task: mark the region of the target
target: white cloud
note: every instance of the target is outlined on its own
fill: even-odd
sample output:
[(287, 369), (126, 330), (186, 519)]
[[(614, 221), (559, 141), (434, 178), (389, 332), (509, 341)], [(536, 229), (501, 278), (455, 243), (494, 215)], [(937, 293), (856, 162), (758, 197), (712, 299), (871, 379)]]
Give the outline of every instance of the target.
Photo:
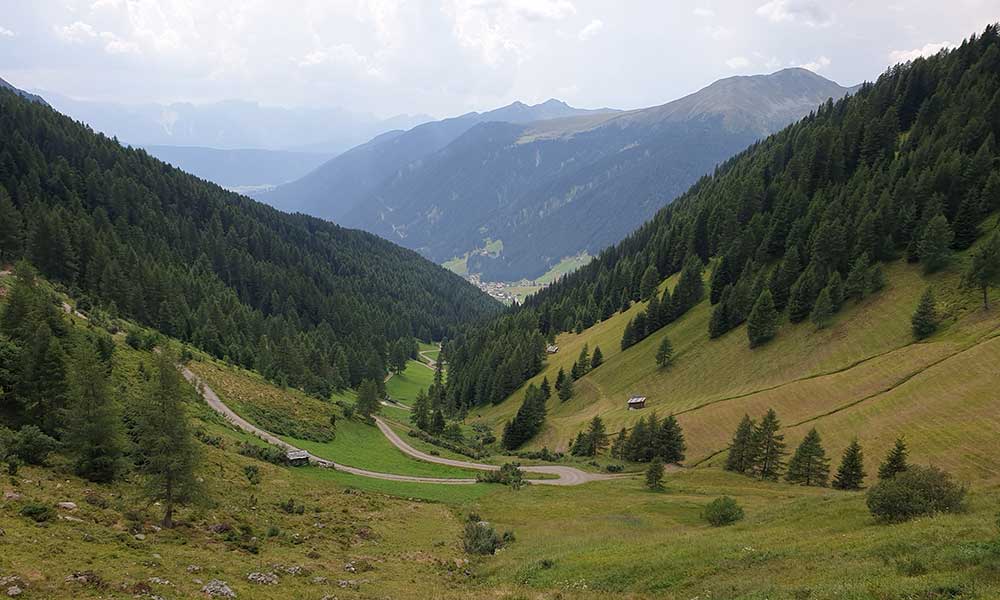
[(112, 32), (100, 32), (100, 37), (105, 43), (104, 48), (107, 53), (112, 54), (131, 54), (140, 52), (138, 45), (136, 43), (122, 39)]
[(820, 3), (813, 0), (771, 0), (756, 9), (757, 14), (775, 23), (790, 22), (801, 22), (812, 27), (821, 27), (829, 25), (833, 22), (833, 17)]
[(594, 19), (580, 31), (577, 37), (582, 41), (586, 41), (596, 36), (604, 28), (604, 23), (599, 19)]
[(725, 61), (725, 64), (731, 69), (740, 69), (748, 67), (750, 64), (750, 60), (743, 56), (735, 56)]
[(911, 61), (917, 58), (933, 56), (942, 50), (950, 48), (955, 46), (950, 42), (940, 42), (936, 43), (926, 43), (923, 47), (909, 50), (894, 50), (889, 53), (889, 59), (893, 64), (898, 63)]
[(2, 26), (0, 26), (0, 36), (13, 37), (16, 35), (12, 30), (7, 29)]
[(55, 28), (56, 35), (61, 39), (67, 42), (74, 43), (80, 43), (97, 37), (97, 33), (90, 24), (81, 21), (77, 21), (72, 24)]
[(709, 26), (702, 29), (702, 32), (706, 35), (717, 41), (723, 40), (732, 37), (734, 31), (724, 26), (719, 25), (715, 26)]
[(572, 2), (568, 0), (507, 0), (506, 4), (517, 14), (521, 17), (528, 20), (562, 20), (576, 14), (576, 9)]
[(832, 60), (825, 56), (821, 56), (813, 61), (807, 63), (796, 65), (800, 67), (815, 72), (821, 71), (830, 65)]
[(696, 8), (692, 11), (695, 16), (705, 18), (711, 18), (715, 16), (715, 12), (712, 9), (699, 7), (700, 8)]

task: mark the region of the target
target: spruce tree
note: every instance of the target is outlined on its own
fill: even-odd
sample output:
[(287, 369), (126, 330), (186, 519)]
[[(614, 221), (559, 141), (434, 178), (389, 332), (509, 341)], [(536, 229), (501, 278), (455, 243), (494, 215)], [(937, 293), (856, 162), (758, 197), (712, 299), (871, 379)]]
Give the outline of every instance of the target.
[(652, 264), (647, 267), (643, 273), (640, 284), (640, 298), (643, 300), (647, 300), (655, 293), (656, 293), (660, 278), (655, 265)]
[(21, 255), (23, 238), (22, 221), (20, 213), (11, 201), (7, 193), (0, 188), (0, 265), (13, 261)]
[(590, 361), (588, 344), (585, 343), (579, 354), (576, 366), (579, 373), (578, 377), (586, 374), (590, 368)]
[(635, 344), (636, 336), (633, 321), (630, 319), (625, 326), (620, 346), (623, 351)]
[(445, 418), (442, 409), (438, 408), (433, 411), (429, 428), (429, 433), (436, 435), (440, 435), (445, 430), (446, 426)]
[(184, 405), (183, 390), (180, 375), (169, 352), (163, 351), (156, 356), (156, 370), (148, 392), (138, 406), (136, 413), (136, 443), (141, 459), (138, 464), (139, 470), (145, 477), (145, 491), (150, 500), (162, 502), (164, 508), (163, 527), (172, 529), (175, 506), (194, 499), (200, 493), (200, 485), (195, 475), (199, 457), (190, 430)]
[(794, 323), (800, 322), (807, 318), (811, 312), (814, 298), (815, 276), (811, 267), (803, 271), (796, 282), (792, 285), (789, 295), (788, 308), (790, 321)]
[(994, 232), (983, 244), (972, 253), (971, 260), (963, 276), (963, 282), (966, 286), (978, 288), (982, 294), (984, 309), (989, 309), (989, 288), (1000, 285), (1000, 232)]
[(645, 481), (647, 488), (654, 491), (658, 491), (662, 489), (665, 469), (663, 461), (658, 457), (654, 457), (647, 468), (645, 476)]
[(430, 409), (428, 396), (425, 390), (421, 389), (417, 394), (411, 412), (410, 421), (417, 429), (426, 431), (430, 424)]
[(682, 429), (674, 416), (671, 415), (661, 423), (657, 446), (658, 455), (667, 463), (674, 464), (679, 464), (684, 461), (685, 457), (686, 445)]
[(791, 483), (795, 483), (807, 486), (826, 486), (829, 474), (829, 461), (826, 456), (817, 430), (813, 428), (807, 434), (796, 450), (788, 464), (786, 480)]
[(573, 389), (574, 383), (571, 377), (565, 377), (562, 385), (560, 386), (558, 395), (560, 400), (564, 402), (572, 398), (574, 391)]
[(880, 480), (884, 480), (891, 479), (908, 468), (907, 458), (908, 452), (905, 442), (903, 438), (897, 438), (895, 444), (879, 467), (878, 476)]
[(755, 446), (755, 423), (748, 415), (744, 415), (733, 437), (725, 465), (725, 470), (741, 473), (746, 473), (752, 469), (756, 459), (757, 453)]
[(969, 248), (975, 241), (979, 234), (978, 223), (980, 218), (979, 209), (979, 201), (976, 193), (970, 191), (961, 204), (958, 212), (955, 217), (953, 224), (954, 236), (952, 242), (951, 247), (957, 250), (963, 250)]
[(372, 416), (378, 413), (380, 407), (378, 389), (375, 381), (368, 379), (364, 379), (361, 383), (358, 389), (357, 398), (355, 405), (355, 412), (361, 417), (366, 420), (370, 420)]
[(603, 355), (599, 346), (595, 346), (595, 349), (591, 359), (591, 369), (594, 369), (600, 366), (603, 362)]
[(867, 254), (862, 254), (853, 262), (844, 287), (844, 292), (845, 298), (853, 299), (854, 301), (859, 302), (866, 296), (869, 290), (868, 270), (870, 262)]
[(107, 369), (93, 345), (82, 341), (74, 352), (68, 373), (68, 401), (67, 426), (64, 442), (74, 463), (74, 469), (77, 474), (94, 482), (106, 483), (117, 479), (124, 469), (124, 438), (122, 432), (122, 423), (110, 391)]
[(625, 459), (625, 454), (627, 439), (627, 431), (623, 426), (619, 432), (611, 446), (610, 451), (611, 457), (620, 460)]
[(817, 298), (810, 315), (810, 319), (817, 328), (826, 328), (830, 323), (833, 316), (834, 308), (829, 288), (824, 288)]
[(844, 286), (840, 271), (834, 271), (830, 276), (828, 280), (827, 287), (834, 313), (840, 310), (841, 307), (844, 300)]
[(551, 387), (548, 380), (546, 375), (543, 379), (540, 385), (540, 390), (544, 399), (548, 400), (551, 396)]
[(862, 488), (863, 482), (865, 475), (863, 463), (863, 454), (862, 449), (856, 437), (845, 450), (841, 462), (834, 479), (832, 486), (837, 489), (844, 490), (858, 490)]
[(931, 287), (928, 287), (922, 295), (919, 301), (916, 309), (911, 318), (912, 332), (916, 339), (923, 339), (933, 334), (938, 329), (938, 317), (936, 309), (936, 301)]
[(927, 222), (918, 244), (918, 255), (926, 273), (931, 273), (937, 271), (944, 267), (950, 258), (950, 248), (953, 238), (952, 230), (946, 218), (942, 215), (938, 214)]
[(756, 347), (767, 342), (775, 336), (777, 328), (778, 314), (774, 306), (770, 291), (765, 289), (755, 303), (747, 321), (747, 335), (751, 347)]
[(594, 416), (590, 423), (586, 435), (588, 448), (590, 451), (590, 456), (595, 456), (601, 453), (607, 446), (608, 442), (606, 436), (606, 430), (603, 421), (599, 416)]
[(668, 337), (664, 336), (660, 344), (655, 358), (657, 366), (662, 368), (671, 365), (673, 358), (673, 352), (672, 345)]
[(755, 430), (752, 445), (755, 449), (753, 473), (759, 478), (769, 480), (777, 480), (783, 472), (784, 466), (783, 458), (786, 453), (785, 449), (784, 436), (778, 433), (781, 426), (774, 409), (769, 409), (765, 416)]

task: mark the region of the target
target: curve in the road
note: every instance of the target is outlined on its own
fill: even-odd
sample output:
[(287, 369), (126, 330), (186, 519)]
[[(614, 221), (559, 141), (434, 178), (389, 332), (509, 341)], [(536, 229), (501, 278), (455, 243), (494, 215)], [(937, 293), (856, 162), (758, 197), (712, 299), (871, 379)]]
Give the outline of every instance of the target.
[[(267, 442), (289, 451), (304, 451), (299, 448), (258, 427), (247, 421), (226, 405), (206, 383), (186, 367), (182, 367), (181, 371), (186, 380), (196, 388), (209, 406), (238, 428)], [(306, 451), (312, 464), (337, 470), (365, 477), (404, 482), (456, 485), (477, 483), (475, 479), (469, 478), (455, 479), (411, 476), (377, 472), (344, 465), (312, 455)], [(571, 467), (553, 465), (521, 466), (523, 471), (540, 474), (555, 475), (557, 479), (535, 480), (531, 483), (551, 485), (577, 485), (591, 481), (604, 480), (620, 477), (616, 475), (590, 473)], [(428, 462), (476, 470), (498, 470), (498, 466), (457, 460), (433, 456), (416, 449), (408, 444), (380, 418), (376, 417), (376, 423), (381, 431), (399, 450), (416, 459)]]

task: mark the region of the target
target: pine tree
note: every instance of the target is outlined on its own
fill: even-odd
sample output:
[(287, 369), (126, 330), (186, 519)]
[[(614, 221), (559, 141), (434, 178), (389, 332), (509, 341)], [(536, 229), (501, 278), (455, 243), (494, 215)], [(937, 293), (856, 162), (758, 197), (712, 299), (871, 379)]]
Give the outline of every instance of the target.
[(829, 475), (829, 461), (826, 456), (817, 430), (813, 428), (807, 434), (796, 450), (788, 464), (786, 480), (791, 483), (795, 483), (807, 486), (826, 486)]
[(446, 429), (446, 424), (444, 414), (442, 410), (439, 408), (433, 411), (429, 428), (429, 433), (436, 435), (440, 435)]
[(426, 390), (420, 389), (417, 394), (411, 412), (410, 421), (417, 429), (426, 431), (430, 424), (430, 409), (428, 396)]
[(929, 220), (918, 243), (918, 252), (919, 260), (923, 263), (925, 272), (931, 273), (943, 268), (950, 258), (950, 248), (953, 238), (953, 234), (946, 218), (939, 214)]
[(755, 303), (747, 321), (747, 335), (751, 347), (756, 347), (767, 342), (775, 336), (777, 328), (778, 314), (774, 307), (770, 291), (765, 289)]
[(68, 403), (67, 426), (64, 442), (74, 462), (74, 469), (77, 474), (94, 482), (105, 483), (115, 480), (124, 470), (124, 439), (122, 433), (122, 424), (110, 392), (106, 365), (101, 360), (95, 348), (90, 343), (82, 342), (75, 351), (68, 372)]
[(540, 391), (545, 400), (548, 400), (551, 396), (551, 387), (548, 380), (546, 375), (546, 377), (544, 377), (540, 385)]
[(660, 344), (655, 358), (657, 366), (662, 368), (672, 364), (673, 358), (673, 352), (672, 345), (668, 337), (664, 336)]
[(636, 343), (636, 334), (633, 320), (630, 319), (625, 326), (620, 346), (623, 351)]
[(834, 309), (829, 288), (824, 288), (817, 298), (810, 316), (810, 319), (817, 328), (824, 328), (828, 326), (832, 320)]
[(21, 256), (23, 235), (22, 230), (22, 221), (20, 213), (11, 201), (7, 193), (0, 188), (0, 266), (12, 261)]
[(969, 192), (961, 204), (953, 224), (954, 234), (951, 247), (957, 250), (963, 250), (969, 248), (975, 241), (979, 234), (978, 225), (980, 219), (978, 195), (973, 192)]
[(566, 381), (566, 375), (564, 369), (560, 366), (555, 382), (555, 389), (560, 392), (562, 388)]
[(380, 408), (378, 388), (374, 380), (368, 379), (364, 379), (361, 383), (358, 389), (357, 398), (355, 405), (355, 412), (361, 417), (366, 420), (370, 420), (372, 416), (378, 413)]
[(800, 322), (807, 318), (811, 312), (814, 299), (815, 278), (813, 270), (811, 267), (803, 271), (796, 282), (792, 286), (789, 293), (788, 311), (790, 321), (794, 323)]
[(578, 378), (586, 374), (590, 368), (590, 361), (588, 344), (585, 343), (579, 354), (578, 359), (575, 366), (576, 366), (579, 374), (577, 378)]
[(184, 503), (196, 498), (201, 489), (195, 471), (199, 458), (190, 430), (184, 405), (183, 390), (180, 376), (169, 353), (164, 351), (156, 356), (156, 370), (149, 392), (138, 406), (136, 413), (136, 442), (141, 458), (138, 469), (145, 477), (145, 492), (151, 500), (162, 502), (164, 507), (163, 527), (172, 529), (175, 505)]
[(606, 430), (603, 421), (599, 416), (594, 416), (590, 423), (586, 434), (587, 440), (587, 445), (590, 452), (589, 456), (595, 456), (601, 453), (607, 447)]
[(753, 471), (756, 476), (762, 479), (777, 480), (780, 476), (784, 468), (783, 456), (785, 455), (784, 435), (777, 433), (780, 429), (780, 423), (774, 410), (770, 408), (754, 432), (753, 446), (756, 450)]
[(963, 282), (966, 286), (979, 288), (982, 293), (984, 309), (989, 309), (989, 288), (1000, 285), (1000, 233), (994, 232), (980, 247), (973, 252), (971, 260), (963, 276)]
[(869, 290), (868, 281), (868, 271), (870, 262), (867, 254), (862, 254), (853, 262), (846, 281), (844, 293), (845, 297), (860, 302), (867, 294)]
[(928, 287), (922, 295), (916, 309), (911, 318), (912, 329), (915, 339), (923, 339), (933, 334), (938, 329), (938, 318), (936, 308), (936, 303), (932, 288)]
[(566, 377), (562, 385), (559, 389), (559, 396), (560, 400), (564, 402), (572, 398), (574, 392), (573, 388), (574, 384), (572, 378)]
[(686, 446), (682, 429), (674, 416), (671, 415), (661, 423), (657, 446), (658, 455), (667, 463), (674, 464), (679, 464), (684, 461), (685, 457)]
[(878, 476), (880, 480), (886, 480), (894, 477), (908, 468), (907, 458), (908, 452), (905, 442), (903, 438), (897, 438), (895, 444), (879, 467)]
[(834, 271), (828, 280), (827, 287), (834, 313), (840, 310), (841, 307), (844, 300), (844, 286), (840, 271)]
[(648, 489), (655, 491), (661, 490), (663, 487), (663, 482), (665, 469), (663, 461), (658, 457), (654, 457), (647, 468), (645, 478), (645, 482)]
[(640, 284), (640, 298), (643, 300), (648, 300), (657, 290), (660, 278), (655, 265), (650, 264), (643, 273)]
[(625, 454), (627, 439), (627, 431), (623, 426), (619, 432), (611, 446), (610, 453), (611, 457), (620, 460), (625, 459)]
[(594, 369), (600, 366), (603, 362), (603, 355), (599, 346), (595, 346), (595, 349), (591, 359), (591, 369)]
[(730, 446), (725, 466), (725, 470), (741, 473), (746, 473), (752, 469), (756, 459), (757, 453), (755, 446), (755, 423), (748, 415), (744, 415), (735, 433)]
[(834, 488), (842, 490), (858, 490), (862, 488), (863, 482), (865, 475), (863, 463), (863, 454), (862, 449), (856, 437), (845, 450), (839, 467), (832, 484)]

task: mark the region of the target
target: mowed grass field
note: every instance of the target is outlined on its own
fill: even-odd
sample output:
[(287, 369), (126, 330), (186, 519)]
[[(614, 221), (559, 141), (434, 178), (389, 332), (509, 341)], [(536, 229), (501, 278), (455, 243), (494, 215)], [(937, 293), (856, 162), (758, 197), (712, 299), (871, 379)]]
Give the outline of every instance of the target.
[(411, 406), (419, 390), (425, 390), (433, 383), (434, 375), (434, 370), (425, 363), (415, 360), (409, 360), (403, 373), (395, 374), (386, 381), (386, 391), (390, 399)]
[[(655, 411), (660, 417), (676, 413), (687, 437), (689, 466), (722, 457), (735, 427), (745, 413), (757, 418), (773, 406), (786, 428), (786, 438), (792, 449), (813, 425), (821, 432), (829, 455), (836, 457), (856, 435), (870, 456), (881, 456), (899, 435), (905, 435), (916, 460), (940, 465), (969, 480), (1000, 480), (1000, 456), (990, 452), (1000, 430), (1000, 407), (994, 390), (1000, 389), (1000, 341), (994, 339), (1000, 325), (1000, 308), (983, 311), (978, 292), (960, 287), (960, 273), (967, 258), (959, 255), (949, 269), (929, 277), (901, 260), (885, 266), (887, 288), (857, 304), (848, 301), (829, 328), (818, 330), (812, 323), (782, 324), (774, 341), (753, 351), (748, 347), (744, 325), (713, 341), (706, 336), (711, 309), (707, 299), (676, 321), (623, 353), (618, 347), (626, 322), (642, 308), (638, 305), (581, 333), (558, 336), (559, 354), (549, 357), (547, 366), (534, 382), (546, 375), (552, 383), (560, 366), (568, 372), (585, 342), (592, 351), (598, 344), (606, 358), (605, 364), (576, 382), (574, 398), (564, 403), (552, 397), (545, 428), (527, 447), (564, 449), (593, 416), (600, 415), (612, 433)], [(926, 286), (933, 285), (944, 320), (941, 331), (924, 342), (914, 343), (909, 318)], [(522, 390), (498, 406), (472, 410), (470, 418), (485, 420), (499, 429), (523, 401)], [(669, 336), (674, 348), (675, 364), (663, 370), (655, 365), (655, 353), (664, 336)], [(646, 411), (627, 411), (625, 401), (632, 393), (648, 396)]]

